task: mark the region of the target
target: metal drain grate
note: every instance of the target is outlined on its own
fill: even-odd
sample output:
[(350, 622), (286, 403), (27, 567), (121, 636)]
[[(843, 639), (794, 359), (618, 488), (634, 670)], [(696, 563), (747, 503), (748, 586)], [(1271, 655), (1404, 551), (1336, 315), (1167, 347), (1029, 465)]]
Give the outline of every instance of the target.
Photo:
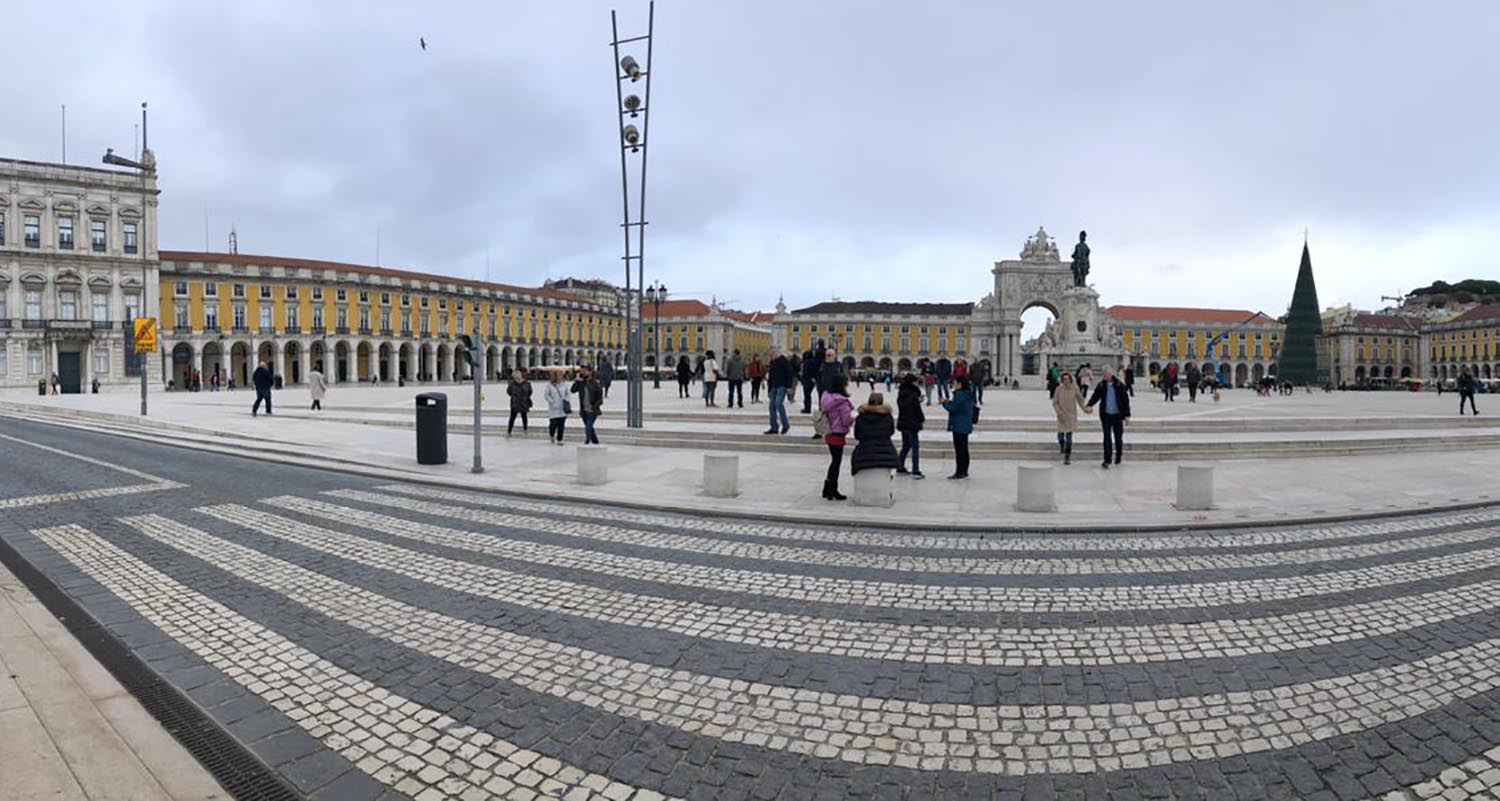
[(297, 801), (303, 797), (247, 748), (224, 731), (194, 703), (173, 686), (162, 680), (121, 642), (100, 625), (76, 602), (0, 537), (0, 560), (116, 679), (234, 798), (243, 801)]

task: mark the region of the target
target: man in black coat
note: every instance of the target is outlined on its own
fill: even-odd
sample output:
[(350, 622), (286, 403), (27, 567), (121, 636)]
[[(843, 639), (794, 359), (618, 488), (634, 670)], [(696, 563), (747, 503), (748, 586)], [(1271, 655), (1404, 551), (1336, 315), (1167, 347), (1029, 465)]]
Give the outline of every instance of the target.
[(807, 350), (802, 355), (802, 366), (800, 380), (803, 391), (803, 414), (812, 414), (811, 404), (813, 400), (812, 395), (814, 390), (818, 383), (821, 366), (821, 361), (815, 354), (814, 350)]
[(767, 373), (769, 410), (769, 427), (765, 434), (786, 434), (789, 430), (789, 423), (785, 407), (786, 392), (796, 381), (790, 360), (776, 347), (772, 347), (769, 352), (770, 360)]
[(1091, 409), (1096, 405), (1100, 405), (1100, 419), (1103, 432), (1103, 468), (1108, 469), (1111, 463), (1120, 464), (1123, 451), (1123, 424), (1130, 416), (1130, 398), (1125, 386), (1115, 375), (1112, 367), (1104, 366), (1103, 377), (1095, 387), (1086, 409)]
[(256, 393), (256, 398), (252, 407), (252, 416), (257, 416), (260, 405), (264, 402), (266, 410), (268, 416), (272, 414), (272, 400), (271, 393), (274, 379), (268, 363), (263, 360), (251, 376)]

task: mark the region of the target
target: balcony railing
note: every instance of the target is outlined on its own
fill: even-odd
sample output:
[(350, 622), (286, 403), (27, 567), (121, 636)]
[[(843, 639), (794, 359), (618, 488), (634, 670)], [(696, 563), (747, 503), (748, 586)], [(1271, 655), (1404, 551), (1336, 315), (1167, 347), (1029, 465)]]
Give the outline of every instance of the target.
[(111, 329), (114, 325), (112, 321), (106, 320), (93, 320), (90, 326), (94, 329)]
[(11, 328), (11, 320), (8, 318), (0, 318), (0, 330), (6, 330)]
[(22, 319), (22, 329), (38, 330), (45, 329), (46, 325), (46, 321), (41, 319)]
[(364, 336), (368, 336), (372, 334), (372, 329), (365, 327), (361, 327), (359, 330), (359, 334)]
[(289, 334), (300, 334), (301, 330), (300, 325), (288, 325), (284, 327), (284, 333)]
[(324, 335), (326, 331), (325, 327), (320, 325), (316, 325), (311, 327), (310, 334), (315, 335)]
[(259, 329), (260, 334), (264, 336), (272, 336), (275, 334), (275, 330), (274, 326), (261, 326)]
[(393, 336), (393, 330), (387, 327), (380, 330), (381, 335), (388, 337)]
[(24, 240), (25, 247), (29, 248), (38, 249), (40, 248), (40, 238), (38, 237), (26, 236)]
[(401, 336), (407, 338), (412, 337), (413, 333), (411, 329), (407, 328), (403, 328), (401, 332)]
[(249, 333), (249, 328), (245, 326), (236, 326), (232, 328), (232, 333), (241, 335)]
[(339, 326), (335, 328), (335, 333), (338, 335), (348, 335), (350, 330), (347, 326)]

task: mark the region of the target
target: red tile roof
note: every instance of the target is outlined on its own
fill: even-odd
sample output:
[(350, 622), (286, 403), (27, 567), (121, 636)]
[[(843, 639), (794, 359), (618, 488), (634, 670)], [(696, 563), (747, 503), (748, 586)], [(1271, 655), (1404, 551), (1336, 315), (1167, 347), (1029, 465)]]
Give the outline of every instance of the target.
[[(660, 308), (660, 316), (664, 318), (705, 317), (709, 315), (711, 310), (709, 305), (697, 300), (684, 299), (663, 301)], [(771, 315), (764, 312), (746, 312), (735, 310), (720, 309), (720, 313), (726, 317), (741, 322), (756, 324), (770, 324)], [(646, 303), (642, 305), (642, 318), (648, 321), (656, 317), (656, 309), (651, 303)]]
[(1384, 329), (1415, 332), (1419, 331), (1421, 327), (1421, 320), (1405, 316), (1369, 313), (1355, 314), (1354, 322), (1357, 327)]
[(1480, 320), (1486, 320), (1500, 318), (1500, 304), (1487, 304), (1473, 308), (1450, 320), (1445, 322), (1449, 323), (1468, 322)]
[(1278, 321), (1266, 315), (1248, 310), (1116, 305), (1106, 308), (1107, 313), (1117, 321), (1170, 322), (1180, 322), (1210, 324), (1236, 324), (1275, 325)]
[(515, 293), (592, 305), (574, 295), (546, 288), (525, 287), (466, 279), (451, 276), (319, 260), (244, 254), (161, 250), (159, 256), (162, 261), (238, 264), (266, 267), (276, 266), (295, 269), (299, 268), (351, 272), (427, 282), (451, 283), (455, 285)]

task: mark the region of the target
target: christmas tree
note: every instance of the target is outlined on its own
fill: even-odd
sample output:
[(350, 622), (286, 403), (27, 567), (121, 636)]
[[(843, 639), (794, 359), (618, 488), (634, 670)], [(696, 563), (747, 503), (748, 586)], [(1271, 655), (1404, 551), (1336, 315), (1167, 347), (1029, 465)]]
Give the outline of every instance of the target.
[(1278, 378), (1283, 381), (1290, 381), (1298, 385), (1316, 383), (1323, 378), (1318, 363), (1318, 342), (1322, 333), (1320, 308), (1313, 275), (1308, 246), (1305, 241), (1293, 295), (1286, 320), (1286, 325), (1277, 365)]

